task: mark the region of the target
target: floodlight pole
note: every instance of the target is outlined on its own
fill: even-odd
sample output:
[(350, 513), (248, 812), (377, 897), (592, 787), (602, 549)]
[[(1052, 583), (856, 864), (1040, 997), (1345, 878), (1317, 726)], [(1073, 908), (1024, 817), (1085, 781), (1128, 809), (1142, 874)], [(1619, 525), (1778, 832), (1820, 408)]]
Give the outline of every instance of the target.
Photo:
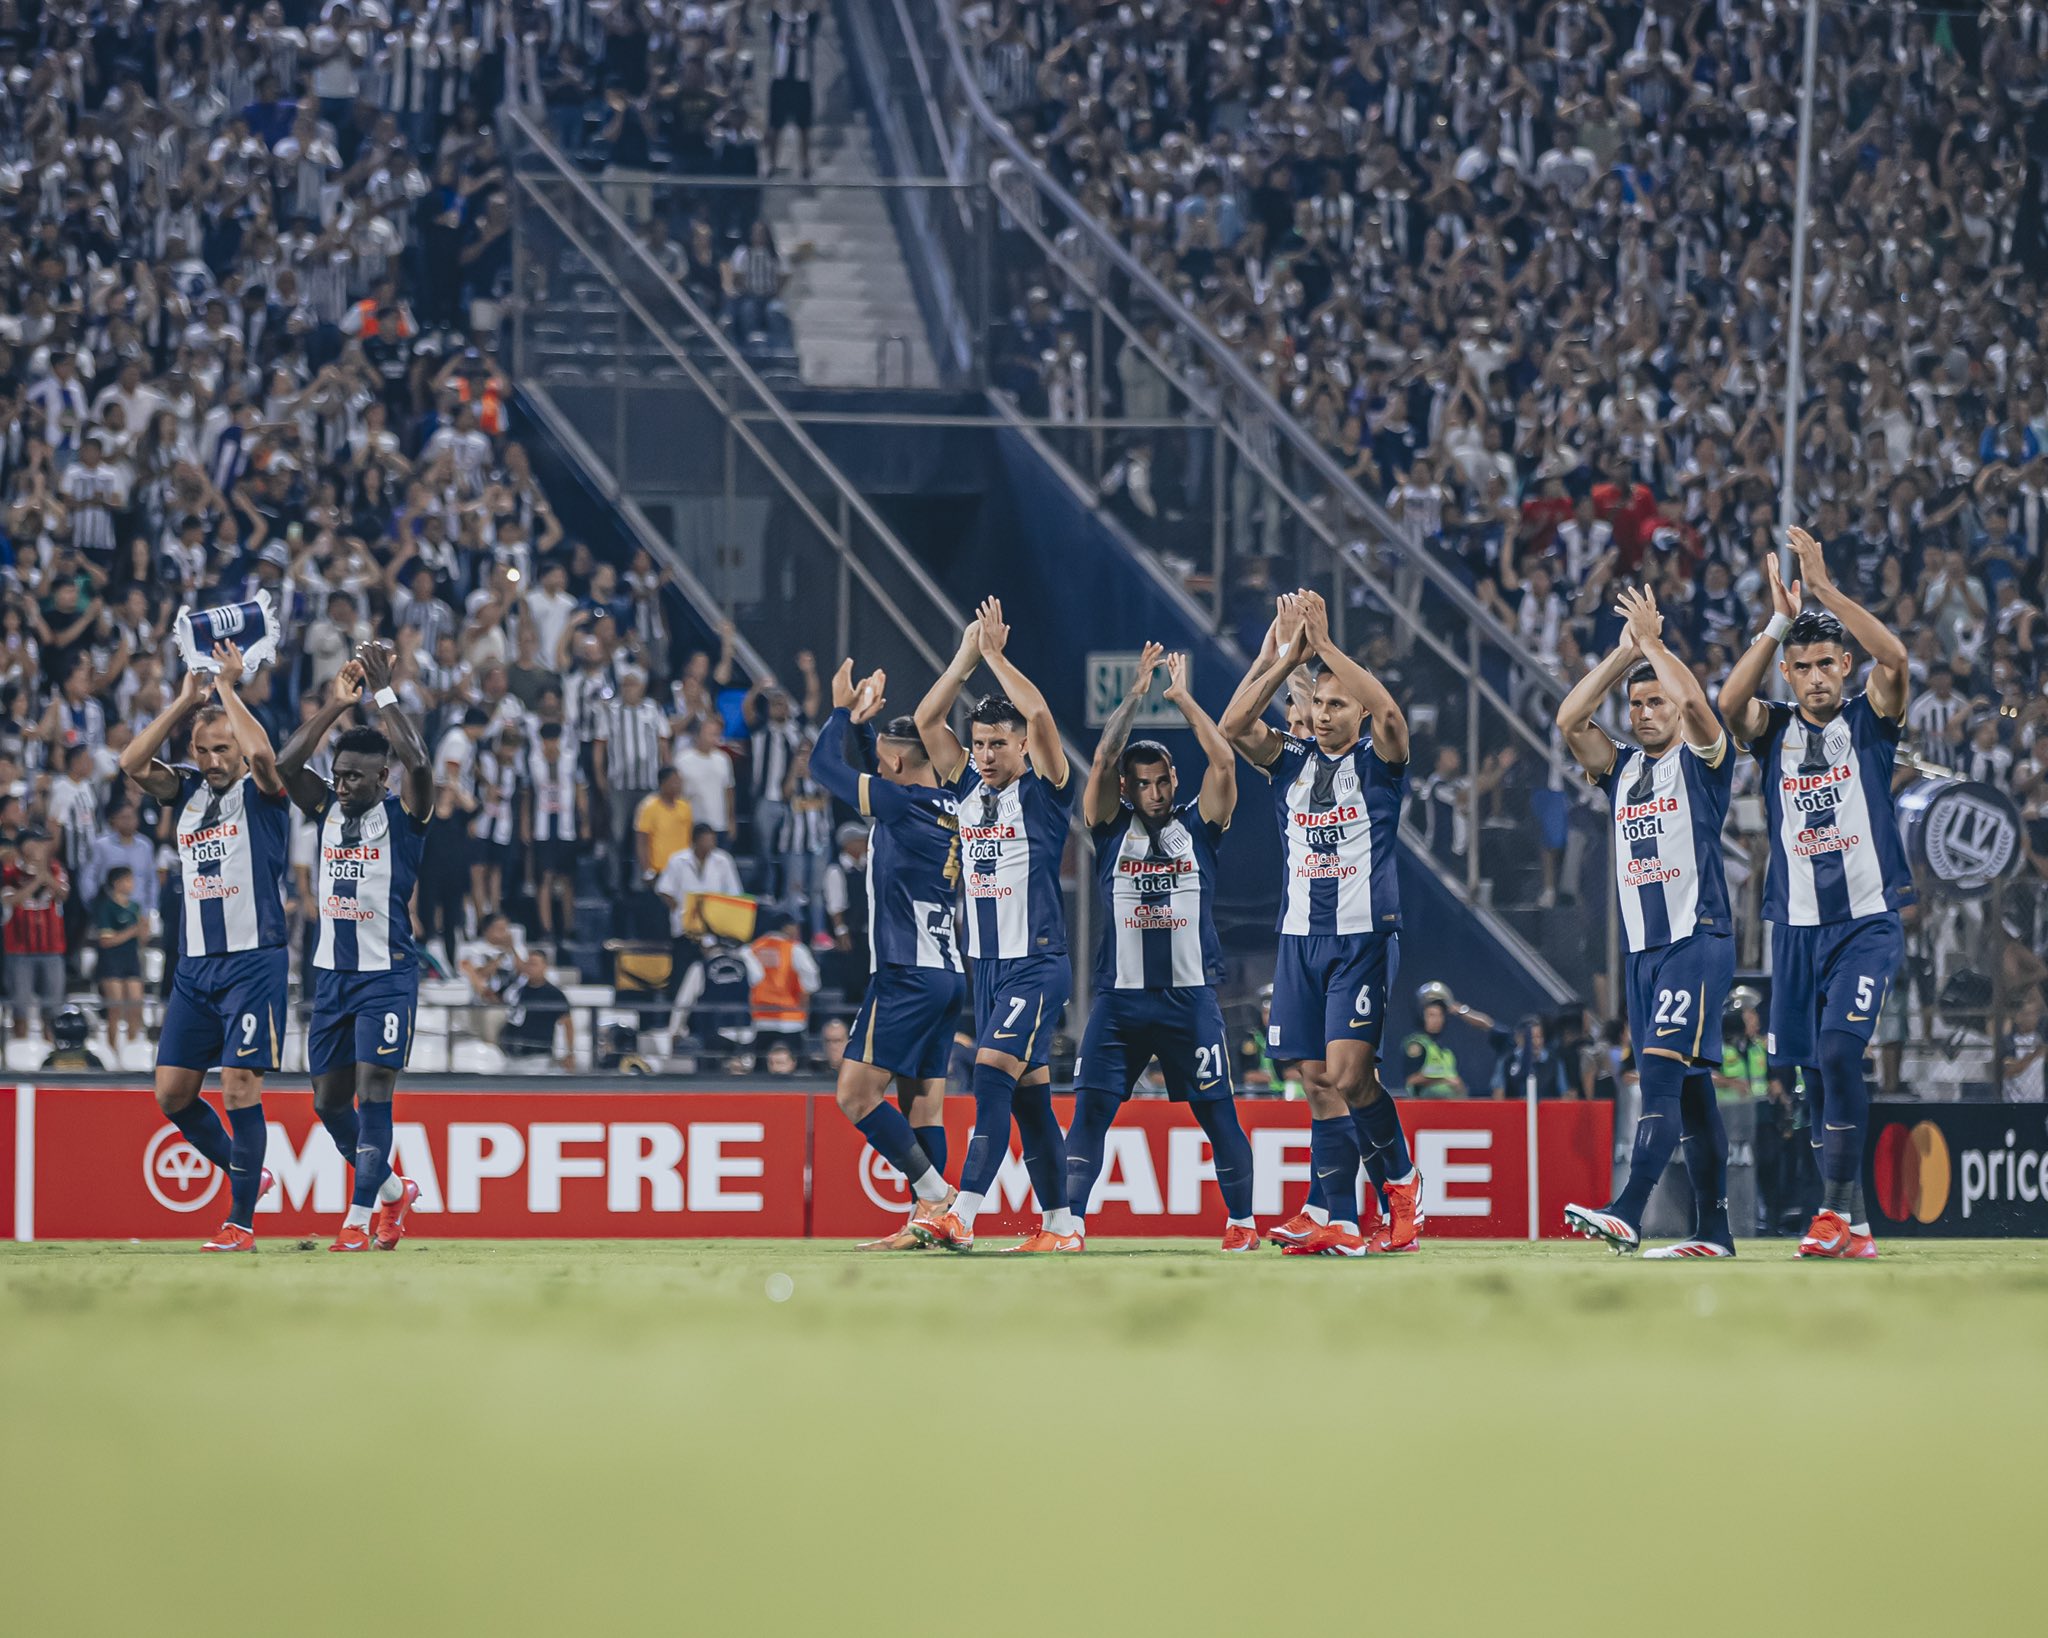
[(1778, 510), (1781, 570), (1789, 583), (1793, 573), (1792, 555), (1784, 534), (1796, 523), (1798, 434), (1798, 413), (1803, 394), (1803, 339), (1813, 118), (1819, 11), (1819, 0), (1805, 0), (1802, 82), (1799, 125), (1781, 476)]

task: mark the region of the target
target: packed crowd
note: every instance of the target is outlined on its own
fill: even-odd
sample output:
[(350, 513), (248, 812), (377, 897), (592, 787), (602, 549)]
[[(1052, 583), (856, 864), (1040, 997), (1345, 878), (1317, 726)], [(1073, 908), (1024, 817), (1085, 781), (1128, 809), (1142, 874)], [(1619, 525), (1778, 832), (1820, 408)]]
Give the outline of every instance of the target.
[[(118, 774), (121, 749), (176, 693), (176, 613), (264, 597), (280, 626), (279, 656), (244, 691), (277, 745), (310, 715), (359, 641), (390, 640), (401, 701), (425, 720), (445, 784), (422, 912), (437, 960), (452, 977), (494, 910), (510, 909), (561, 959), (591, 965), (603, 938), (669, 924), (656, 889), (672, 856), (736, 841), (750, 851), (749, 887), (775, 890), (823, 938), (833, 837), (805, 780), (789, 697), (736, 677), (731, 652), (683, 654), (670, 628), (680, 606), (647, 555), (611, 563), (567, 535), (510, 426), (511, 387), (496, 356), (511, 274), (506, 174), (492, 119), (504, 103), (601, 107), (609, 90), (650, 93), (742, 37), (744, 6), (694, 8), (677, 33), (648, 7), (441, 5), (392, 14), (376, 3), (0, 7), (0, 882), (11, 1031), (18, 1037), (88, 982), (99, 989), (116, 1044), (142, 1027), (144, 978), (177, 900), (166, 816)], [(301, 832), (287, 893), (303, 917), (312, 835)]]
[[(1656, 588), (1671, 638), (1715, 685), (1764, 610), (1759, 579), (1779, 489), (1802, 11), (1759, 1), (1377, 5), (1358, 0), (1159, 0), (1117, 7), (1088, 0), (972, 0), (963, 10), (986, 94), (1057, 177), (1241, 358), (1411, 540), (1451, 564), (1540, 660), (1568, 680), (1614, 640), (1613, 592), (1634, 579)], [(2048, 635), (2041, 569), (2048, 505), (2048, 368), (2035, 321), (2048, 271), (2040, 109), (2048, 84), (2048, 11), (2027, 3), (1963, 17), (1881, 5), (1825, 5), (1820, 24), (1803, 402), (1795, 437), (1802, 514), (1828, 544), (1839, 582), (1909, 636), (1915, 668), (1912, 749), (2009, 791), (2026, 811), (2030, 882), (2048, 883)], [(1526, 825), (1532, 802), (1544, 832), (1543, 902), (1573, 889), (1551, 777), (1506, 745), (1465, 769), (1459, 733), (1424, 751), (1422, 813), (1441, 852), (1461, 853), (1472, 816)], [(1080, 299), (1035, 252), (1016, 266), (1005, 364), (1008, 382), (1048, 412), (1075, 395)], [(1254, 503), (1233, 529), (1234, 573), (1249, 622), (1266, 601), (1280, 518)], [(1166, 410), (1162, 382), (1127, 349), (1104, 367), (1105, 398)], [(1153, 515), (1178, 496), (1163, 448), (1144, 474)]]

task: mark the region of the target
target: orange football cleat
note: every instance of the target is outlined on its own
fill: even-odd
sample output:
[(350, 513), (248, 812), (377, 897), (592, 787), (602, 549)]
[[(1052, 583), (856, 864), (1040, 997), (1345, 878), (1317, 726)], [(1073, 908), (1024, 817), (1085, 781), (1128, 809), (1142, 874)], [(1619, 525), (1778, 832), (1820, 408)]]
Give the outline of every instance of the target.
[(907, 1223), (900, 1229), (878, 1239), (857, 1243), (856, 1249), (864, 1251), (899, 1251), (924, 1249), (925, 1244)]
[(1369, 1246), (1363, 1235), (1355, 1230), (1340, 1229), (1335, 1223), (1317, 1225), (1307, 1241), (1299, 1245), (1283, 1247), (1283, 1253), (1289, 1255), (1316, 1255), (1362, 1257), (1368, 1254)]
[(1802, 1258), (1828, 1258), (1848, 1260), (1869, 1260), (1877, 1257), (1873, 1236), (1856, 1233), (1846, 1219), (1836, 1212), (1824, 1208), (1816, 1215), (1798, 1246), (1797, 1255)]
[(1386, 1245), (1373, 1248), (1396, 1252), (1412, 1251), (1416, 1249), (1423, 1218), (1420, 1208), (1422, 1181), (1419, 1170), (1410, 1181), (1404, 1184), (1389, 1183), (1384, 1186), (1389, 1206), (1389, 1217), (1378, 1232), (1386, 1237)]
[(344, 1224), (328, 1248), (332, 1252), (368, 1252), (373, 1246), (368, 1228)]
[(202, 1250), (208, 1252), (231, 1252), (254, 1251), (256, 1247), (256, 1237), (251, 1229), (242, 1227), (231, 1222), (224, 1222), (212, 1238), (202, 1246)]
[(1039, 1253), (1082, 1252), (1085, 1248), (1083, 1235), (1079, 1234), (1057, 1234), (1042, 1228), (1016, 1245), (1002, 1249), (1007, 1253)]
[(1373, 1254), (1396, 1253), (1413, 1253), (1419, 1250), (1419, 1238), (1412, 1238), (1404, 1244), (1393, 1244), (1391, 1240), (1392, 1228), (1390, 1224), (1383, 1222), (1366, 1236), (1368, 1251)]
[(1258, 1249), (1262, 1243), (1259, 1231), (1252, 1225), (1227, 1225), (1220, 1249), (1226, 1252), (1250, 1252)]
[(371, 1233), (374, 1250), (386, 1251), (394, 1249), (404, 1234), (408, 1215), (421, 1193), (420, 1185), (411, 1179), (401, 1179), (402, 1189), (399, 1199), (388, 1204), (380, 1204), (372, 1214)]
[(1304, 1209), (1285, 1221), (1265, 1231), (1266, 1240), (1285, 1249), (1301, 1245), (1306, 1242), (1320, 1225)]
[(967, 1252), (972, 1250), (974, 1242), (974, 1231), (948, 1209), (931, 1218), (914, 1218), (909, 1226), (911, 1231), (926, 1246), (957, 1252)]

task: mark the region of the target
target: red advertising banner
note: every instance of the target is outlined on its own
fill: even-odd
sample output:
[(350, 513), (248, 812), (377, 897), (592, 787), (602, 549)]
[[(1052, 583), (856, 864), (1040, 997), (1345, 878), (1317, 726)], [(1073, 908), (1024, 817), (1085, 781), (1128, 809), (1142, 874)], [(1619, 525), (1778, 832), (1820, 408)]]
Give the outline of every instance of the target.
[[(395, 1137), (399, 1169), (422, 1185), (413, 1232), (423, 1237), (876, 1237), (900, 1223), (909, 1209), (905, 1182), (873, 1153), (826, 1095), (767, 1092), (400, 1091)], [(199, 1239), (226, 1216), (226, 1182), (161, 1115), (146, 1088), (0, 1087), (0, 1230), (22, 1239)], [(1423, 1179), (1430, 1236), (1519, 1239), (1529, 1229), (1527, 1113), (1523, 1103), (1403, 1101), (1401, 1112)], [(1128, 1105), (1111, 1133), (1088, 1225), (1099, 1235), (1210, 1236), (1224, 1218), (1205, 1136), (1182, 1105), (1145, 1099)], [(313, 1114), (309, 1092), (282, 1091), (265, 1096), (276, 1189), (257, 1208), (259, 1236), (329, 1234), (347, 1206), (350, 1170)], [(1607, 1104), (1553, 1103), (1538, 1108), (1539, 1227), (1557, 1236), (1566, 1200), (1605, 1201), (1610, 1188), (1612, 1109)], [(1267, 1223), (1298, 1209), (1307, 1188), (1309, 1128), (1305, 1105), (1247, 1100), (1239, 1109), (1255, 1152), (1255, 1215)], [(997, 1237), (1037, 1222), (1027, 1176), (1014, 1138), (978, 1228)], [(947, 1114), (954, 1177), (970, 1136), (972, 1100), (952, 1098)], [(1061, 1121), (1071, 1119), (1071, 1099), (1058, 1098)]]
[[(1423, 1179), (1427, 1234), (1438, 1237), (1521, 1238), (1529, 1224), (1527, 1110), (1523, 1102), (1401, 1100), (1400, 1114)], [(1184, 1106), (1158, 1099), (1128, 1103), (1108, 1137), (1104, 1169), (1088, 1213), (1089, 1231), (1105, 1235), (1207, 1235), (1220, 1230), (1225, 1217), (1206, 1138)], [(901, 1223), (910, 1208), (907, 1186), (826, 1098), (819, 1098), (814, 1120), (811, 1234), (822, 1237), (870, 1239)], [(1538, 1110), (1539, 1226), (1544, 1237), (1561, 1237), (1566, 1202), (1605, 1202), (1612, 1189), (1612, 1106), (1604, 1103), (1541, 1103)], [(1291, 1215), (1306, 1197), (1310, 1120), (1304, 1104), (1247, 1100), (1238, 1105), (1255, 1159), (1254, 1212), (1262, 1224)], [(976, 1234), (1024, 1230), (1038, 1221), (1015, 1136)], [(948, 1099), (947, 1132), (951, 1155), (962, 1155), (972, 1123), (971, 1099)], [(1071, 1119), (1072, 1099), (1054, 1099), (1063, 1126)]]
[[(801, 1236), (805, 1232), (806, 1097), (768, 1094), (408, 1092), (401, 1089), (394, 1134), (398, 1169), (422, 1185), (412, 1232), (436, 1238)], [(33, 1112), (32, 1223), (14, 1213), (16, 1237), (42, 1239), (202, 1239), (226, 1216), (227, 1182), (160, 1113), (147, 1089), (42, 1088), (8, 1091)], [(254, 1218), (258, 1236), (330, 1234), (348, 1207), (350, 1170), (313, 1113), (310, 1092), (268, 1093), (269, 1164), (279, 1181)], [(0, 1130), (12, 1156), (17, 1121)]]

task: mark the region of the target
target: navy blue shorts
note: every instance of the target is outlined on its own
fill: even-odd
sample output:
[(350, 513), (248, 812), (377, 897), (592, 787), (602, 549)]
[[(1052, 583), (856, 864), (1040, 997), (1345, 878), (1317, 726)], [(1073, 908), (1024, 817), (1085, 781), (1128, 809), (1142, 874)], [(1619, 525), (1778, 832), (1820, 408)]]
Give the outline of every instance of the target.
[(413, 1037), (418, 997), (419, 967), (411, 965), (389, 971), (357, 973), (315, 969), (314, 1000), (308, 1043), (308, 1070), (315, 1078), (339, 1067), (367, 1063), (400, 1071), (406, 1066)]
[(965, 985), (964, 975), (943, 969), (885, 966), (872, 974), (850, 1030), (847, 1057), (919, 1081), (945, 1078)]
[(1398, 934), (1288, 935), (1280, 936), (1268, 1031), (1268, 1049), (1277, 1063), (1322, 1060), (1331, 1041), (1361, 1041), (1377, 1049), (1382, 1039), (1388, 994), (1398, 968)]
[(1809, 1066), (1818, 1062), (1818, 1038), (1823, 1030), (1843, 1030), (1867, 1045), (1903, 959), (1903, 930), (1897, 913), (1888, 912), (1851, 921), (1813, 926), (1771, 925), (1772, 985), (1767, 1052), (1772, 1059)]
[(209, 956), (180, 956), (164, 1011), (156, 1060), (158, 1064), (204, 1071), (218, 1066), (271, 1074), (280, 1067), (282, 1037), (288, 1014), (289, 951), (278, 948)]
[(1155, 1057), (1159, 1063), (1171, 1098), (1186, 1101), (1230, 1098), (1232, 1089), (1222, 1013), (1214, 989), (1205, 986), (1144, 990), (1099, 990), (1084, 1035), (1075, 1072), (1075, 1086), (1126, 1097)]
[(1029, 1070), (1044, 1067), (1049, 1061), (1050, 1045), (1071, 991), (1071, 971), (1066, 956), (1037, 956), (1011, 960), (986, 960), (976, 963), (975, 978), (976, 1048), (990, 1049), (1019, 1058)]
[(1677, 1052), (1689, 1060), (1719, 1068), (1722, 1063), (1722, 1022), (1735, 971), (1735, 941), (1728, 935), (1698, 932), (1658, 948), (1628, 954), (1624, 973), (1631, 1044), (1638, 1055), (1654, 1047)]

